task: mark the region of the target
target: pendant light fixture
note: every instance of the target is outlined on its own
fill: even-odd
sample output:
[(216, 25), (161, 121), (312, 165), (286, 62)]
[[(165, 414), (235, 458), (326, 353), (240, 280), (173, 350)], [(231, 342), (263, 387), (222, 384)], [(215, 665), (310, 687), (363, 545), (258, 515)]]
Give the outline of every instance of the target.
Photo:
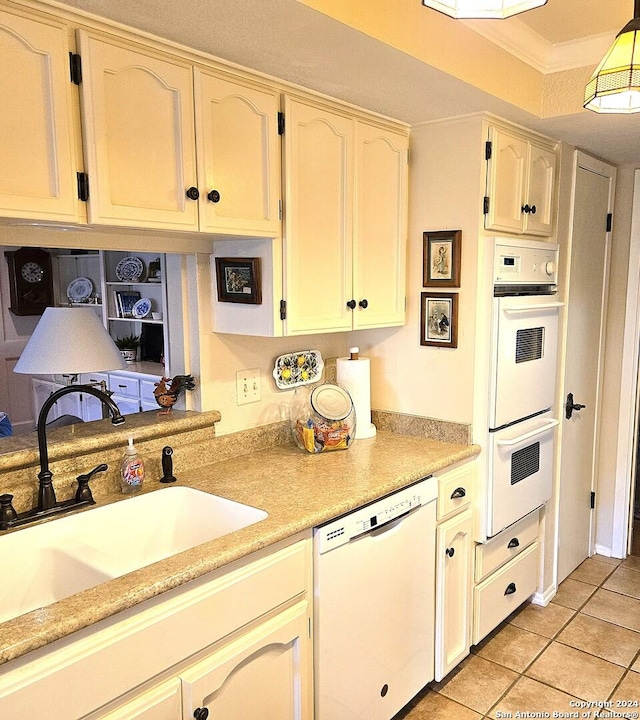
[(640, 0), (635, 0), (634, 17), (618, 34), (613, 44), (597, 68), (586, 86), (584, 107), (599, 113), (609, 113), (626, 114), (640, 112)]
[(547, 0), (423, 0), (423, 5), (448, 15), (456, 19), (503, 19), (546, 4)]

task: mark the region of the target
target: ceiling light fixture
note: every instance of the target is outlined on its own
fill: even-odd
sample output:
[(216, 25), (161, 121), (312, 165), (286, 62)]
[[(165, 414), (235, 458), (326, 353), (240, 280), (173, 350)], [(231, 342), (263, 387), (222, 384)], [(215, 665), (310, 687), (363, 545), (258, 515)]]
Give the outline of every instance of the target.
[(423, 5), (432, 9), (436, 10), (456, 19), (502, 19), (545, 5), (548, 0), (423, 0)]
[(618, 34), (614, 42), (592, 75), (586, 87), (585, 94), (584, 107), (599, 113), (611, 113), (624, 114), (640, 112), (640, 0), (635, 0), (634, 17)]

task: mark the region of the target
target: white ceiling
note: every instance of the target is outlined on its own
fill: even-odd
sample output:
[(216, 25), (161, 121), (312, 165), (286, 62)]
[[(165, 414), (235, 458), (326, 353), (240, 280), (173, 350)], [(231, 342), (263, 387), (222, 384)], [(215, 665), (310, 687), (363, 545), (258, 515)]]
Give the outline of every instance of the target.
[[(600, 116), (586, 110), (578, 114), (542, 120), (311, 9), (294, 0), (167, 0), (61, 0), (64, 4), (110, 19), (239, 64), (413, 124), (434, 119), (473, 112), (488, 111), (566, 141), (615, 164), (640, 163), (640, 116)], [(499, 25), (506, 33), (524, 23), (528, 31), (548, 44), (566, 43), (603, 32), (614, 36), (633, 15), (633, 0), (548, 0), (547, 5), (505, 21), (483, 21)]]

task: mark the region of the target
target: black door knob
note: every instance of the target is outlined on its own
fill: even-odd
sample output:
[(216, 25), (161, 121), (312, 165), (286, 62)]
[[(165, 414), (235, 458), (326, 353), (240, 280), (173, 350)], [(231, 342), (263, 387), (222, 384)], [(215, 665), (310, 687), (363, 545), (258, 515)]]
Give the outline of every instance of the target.
[(366, 309), (368, 306), (368, 301), (365, 299), (363, 299), (358, 303), (361, 308)]
[(207, 195), (208, 200), (213, 203), (217, 203), (220, 201), (221, 197), (220, 193), (216, 190), (211, 190)]
[(445, 553), (448, 557), (452, 558), (454, 556), (455, 552), (455, 548), (451, 547), (452, 548), (446, 548)]
[(192, 187), (188, 188), (186, 192), (186, 197), (194, 201), (199, 199), (199, 192), (198, 188), (192, 186)]
[(571, 419), (572, 415), (574, 411), (579, 411), (587, 406), (583, 405), (585, 404), (574, 403), (574, 397), (572, 393), (568, 393), (566, 402), (565, 407), (565, 413), (566, 419)]
[(531, 214), (536, 214), (536, 209), (537, 211), (536, 205), (532, 205), (530, 209)]
[(193, 717), (197, 720), (205, 720), (207, 719), (209, 714), (209, 710), (206, 708), (198, 708), (193, 712)]
[(523, 213), (528, 214), (531, 212), (531, 207), (527, 204), (525, 204), (521, 209)]
[(354, 298), (346, 303), (347, 307), (353, 310), (356, 306), (356, 302)]

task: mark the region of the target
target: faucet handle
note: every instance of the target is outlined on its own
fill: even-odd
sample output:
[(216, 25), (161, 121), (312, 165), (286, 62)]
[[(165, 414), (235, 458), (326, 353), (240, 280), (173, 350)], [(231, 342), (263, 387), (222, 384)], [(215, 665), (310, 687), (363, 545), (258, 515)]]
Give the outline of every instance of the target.
[(77, 476), (78, 488), (75, 496), (76, 502), (86, 501), (91, 504), (94, 504), (94, 502), (91, 491), (88, 485), (89, 482), (95, 474), (106, 471), (108, 468), (108, 464), (103, 463), (93, 468), (90, 472)]
[(17, 514), (12, 504), (13, 495), (9, 494), (2, 494), (0, 497), (0, 530), (5, 530), (9, 528), (12, 521), (17, 518)]

